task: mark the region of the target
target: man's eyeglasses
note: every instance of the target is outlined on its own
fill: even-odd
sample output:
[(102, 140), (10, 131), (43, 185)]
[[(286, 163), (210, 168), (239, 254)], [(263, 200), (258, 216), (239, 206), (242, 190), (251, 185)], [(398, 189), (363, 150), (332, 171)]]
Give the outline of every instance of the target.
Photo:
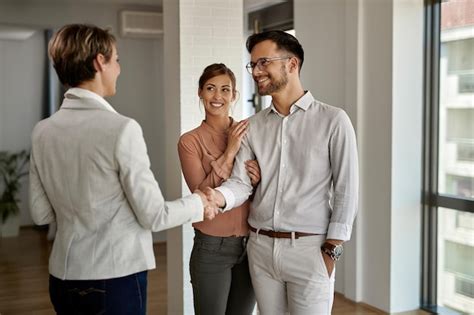
[(251, 74), (253, 73), (253, 69), (256, 67), (261, 71), (265, 68), (273, 61), (288, 59), (292, 58), (292, 56), (284, 56), (282, 57), (273, 57), (269, 58), (269, 57), (260, 58), (255, 62), (249, 62), (246, 66), (247, 71)]

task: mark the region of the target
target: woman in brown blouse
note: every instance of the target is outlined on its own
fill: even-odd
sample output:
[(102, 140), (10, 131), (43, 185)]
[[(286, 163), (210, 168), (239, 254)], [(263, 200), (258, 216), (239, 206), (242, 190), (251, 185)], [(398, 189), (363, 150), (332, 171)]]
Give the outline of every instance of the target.
[[(193, 248), (190, 261), (190, 271), (193, 290), (195, 314), (215, 315), (232, 314), (244, 315), (251, 314), (255, 306), (255, 298), (250, 278), (246, 249), (246, 243), (249, 232), (247, 220), (249, 208), (248, 200), (241, 206), (216, 216), (214, 220), (194, 223), (195, 235)], [(235, 156), (239, 150), (242, 138), (247, 133), (248, 121), (235, 122), (229, 114), (229, 110), (236, 97), (236, 82), (234, 73), (223, 64), (212, 64), (205, 68), (199, 80), (198, 94), (205, 110), (205, 119), (199, 127), (181, 136), (178, 145), (178, 151), (184, 176), (190, 190), (203, 189), (207, 187), (217, 187), (230, 176)], [(246, 161), (247, 171), (254, 187), (260, 180), (260, 172), (257, 161)]]

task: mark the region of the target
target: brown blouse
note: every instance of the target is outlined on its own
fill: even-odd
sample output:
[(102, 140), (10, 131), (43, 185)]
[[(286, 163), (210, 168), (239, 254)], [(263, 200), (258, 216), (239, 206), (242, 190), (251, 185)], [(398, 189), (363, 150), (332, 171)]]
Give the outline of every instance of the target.
[[(183, 173), (188, 186), (191, 192), (197, 189), (203, 190), (207, 187), (214, 188), (220, 186), (222, 182), (230, 177), (232, 168), (225, 164), (223, 154), (227, 146), (227, 133), (219, 132), (203, 121), (199, 127), (184, 134), (180, 138), (178, 145), (178, 151)], [(248, 235), (249, 231), (247, 220), (249, 209), (249, 201), (246, 201), (244, 204), (224, 213), (220, 213), (211, 221), (204, 221), (193, 224), (193, 227), (208, 235), (224, 237), (227, 236), (244, 236)], [(237, 123), (232, 120), (232, 124)]]

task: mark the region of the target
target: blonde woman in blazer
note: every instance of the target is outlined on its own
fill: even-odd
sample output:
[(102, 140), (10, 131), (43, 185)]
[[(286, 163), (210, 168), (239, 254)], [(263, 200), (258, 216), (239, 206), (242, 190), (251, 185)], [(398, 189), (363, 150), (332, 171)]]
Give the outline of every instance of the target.
[(32, 217), (36, 224), (45, 224), (57, 222), (57, 231), (49, 263), (51, 299), (57, 314), (146, 314), (146, 298), (147, 270), (155, 268), (151, 231), (159, 231), (187, 223), (191, 223), (213, 218), (218, 209), (211, 208), (201, 191), (169, 203), (164, 200), (159, 187), (150, 169), (150, 164), (141, 129), (137, 122), (116, 112), (104, 98), (115, 94), (116, 81), (120, 73), (115, 38), (106, 31), (94, 26), (77, 24), (65, 26), (56, 33), (49, 45), (49, 52), (61, 82), (69, 87), (60, 110), (49, 118), (38, 123), (33, 132), (30, 171), (30, 204)]

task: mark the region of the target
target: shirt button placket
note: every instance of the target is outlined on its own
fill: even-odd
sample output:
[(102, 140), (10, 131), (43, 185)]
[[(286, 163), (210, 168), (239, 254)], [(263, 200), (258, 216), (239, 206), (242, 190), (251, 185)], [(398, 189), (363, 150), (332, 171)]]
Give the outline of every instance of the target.
[(282, 167), (283, 162), (282, 159), (285, 148), (283, 141), (285, 131), (285, 127), (286, 117), (284, 117), (281, 121), (281, 132), (279, 136), (280, 146), (280, 161), (279, 170), (278, 185), (276, 193), (275, 207), (274, 210), (273, 223), (275, 228), (279, 226), (279, 221), (280, 211), (279, 209), (280, 203), (282, 196), (283, 189), (282, 185), (284, 177), (284, 170)]
[[(277, 193), (278, 194), (277, 199), (278, 203), (283, 199), (284, 185), (285, 180), (286, 176), (287, 162), (285, 158), (287, 149), (286, 144), (286, 132), (286, 128), (288, 119), (288, 115), (282, 119), (282, 125), (280, 137), (280, 148), (281, 146), (280, 155), (280, 168), (279, 166), (280, 173), (278, 186)], [(278, 208), (275, 212), (275, 216), (280, 216), (280, 211)]]
[(282, 192), (283, 190), (283, 184), (285, 181), (287, 166), (286, 154), (287, 150), (286, 139), (286, 133), (288, 118), (290, 116), (287, 116), (283, 118), (282, 123), (282, 131), (280, 137), (281, 150), (280, 153), (280, 174), (279, 191)]

